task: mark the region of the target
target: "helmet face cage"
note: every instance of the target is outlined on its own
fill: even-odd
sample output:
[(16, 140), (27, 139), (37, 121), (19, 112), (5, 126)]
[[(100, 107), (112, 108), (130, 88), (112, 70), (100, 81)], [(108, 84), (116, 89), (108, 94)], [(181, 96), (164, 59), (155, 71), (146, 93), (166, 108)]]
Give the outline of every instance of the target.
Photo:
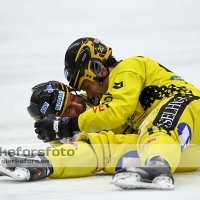
[(76, 54), (74, 66), (69, 69), (67, 66), (65, 69), (65, 76), (69, 82), (69, 85), (76, 89), (76, 90), (80, 91), (82, 82), (86, 79), (92, 81), (94, 81), (98, 74), (101, 72), (104, 61), (108, 59), (109, 56), (112, 52), (111, 48), (107, 47), (98, 40), (93, 38), (90, 38), (83, 43), (82, 43)]
[(51, 114), (62, 115), (65, 109), (67, 103), (68, 97), (68, 87), (63, 84), (56, 81), (47, 82), (47, 83), (42, 85), (44, 86), (39, 88), (37, 86), (32, 90), (36, 90), (32, 93), (30, 105), (27, 109), (28, 112), (33, 119), (38, 120), (42, 119), (48, 115)]

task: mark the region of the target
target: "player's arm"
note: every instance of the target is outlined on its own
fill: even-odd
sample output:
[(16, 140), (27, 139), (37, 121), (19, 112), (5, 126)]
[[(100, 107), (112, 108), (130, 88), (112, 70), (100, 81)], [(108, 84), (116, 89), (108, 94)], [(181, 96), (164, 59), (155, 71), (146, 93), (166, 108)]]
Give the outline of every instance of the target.
[(141, 91), (144, 80), (143, 76), (135, 72), (126, 70), (118, 74), (117, 75), (110, 85), (107, 93), (102, 97), (100, 105), (88, 110), (80, 115), (78, 119), (78, 123), (80, 130), (90, 132), (97, 132), (103, 130), (110, 130), (115, 128), (124, 124), (127, 118), (131, 116), (134, 112), (137, 105), (139, 96)]

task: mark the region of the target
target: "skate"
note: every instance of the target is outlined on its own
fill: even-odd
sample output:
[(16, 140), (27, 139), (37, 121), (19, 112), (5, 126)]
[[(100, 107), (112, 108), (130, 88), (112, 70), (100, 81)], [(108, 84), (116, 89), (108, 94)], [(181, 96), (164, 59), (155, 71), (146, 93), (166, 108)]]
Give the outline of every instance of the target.
[(136, 167), (124, 168), (120, 170), (115, 173), (111, 182), (111, 184), (112, 184), (120, 188), (127, 189), (147, 188), (148, 189), (163, 189), (165, 190), (174, 189), (174, 180), (169, 166), (167, 162), (163, 160), (160, 156), (155, 156), (157, 157), (153, 157), (150, 161), (148, 161), (146, 165), (140, 167)]
[(21, 156), (9, 154), (7, 155), (1, 155), (0, 158), (0, 174), (10, 177), (16, 180), (23, 181), (34, 181), (46, 178), (47, 177), (53, 173), (53, 168), (49, 161), (44, 155), (30, 156)]

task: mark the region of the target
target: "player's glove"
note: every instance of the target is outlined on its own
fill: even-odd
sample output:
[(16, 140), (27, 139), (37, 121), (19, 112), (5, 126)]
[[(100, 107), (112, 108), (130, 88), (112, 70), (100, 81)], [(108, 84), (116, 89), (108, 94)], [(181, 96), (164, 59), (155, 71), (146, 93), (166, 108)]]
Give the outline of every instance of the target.
[(56, 140), (60, 140), (64, 138), (74, 137), (72, 136), (74, 135), (73, 132), (76, 131), (80, 131), (79, 127), (78, 126), (78, 118), (76, 117), (62, 117), (54, 115), (49, 115), (43, 119), (36, 122), (35, 121), (34, 127), (39, 139), (45, 141), (43, 142), (48, 142)]

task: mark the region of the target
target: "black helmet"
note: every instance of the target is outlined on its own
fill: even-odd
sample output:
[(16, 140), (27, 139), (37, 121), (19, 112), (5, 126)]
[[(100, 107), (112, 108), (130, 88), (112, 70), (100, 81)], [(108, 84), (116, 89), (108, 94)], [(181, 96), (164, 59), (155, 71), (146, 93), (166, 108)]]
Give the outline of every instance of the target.
[(65, 65), (64, 72), (65, 76), (69, 82), (69, 85), (79, 91), (83, 80), (87, 79), (93, 81), (96, 79), (98, 79), (97, 76), (101, 71), (103, 65), (106, 65), (106, 63), (109, 57), (112, 53), (112, 48), (108, 47), (101, 43), (98, 39), (86, 37), (87, 38), (81, 38), (72, 43), (67, 50), (65, 56)]
[(32, 95), (30, 99), (30, 106), (27, 107), (27, 110), (30, 115), (34, 120), (38, 120), (42, 119), (48, 115), (50, 114), (54, 114), (62, 116), (65, 110), (67, 103), (68, 99), (69, 89), (67, 86), (60, 82), (54, 81), (51, 81), (43, 83), (37, 85), (32, 88)]

